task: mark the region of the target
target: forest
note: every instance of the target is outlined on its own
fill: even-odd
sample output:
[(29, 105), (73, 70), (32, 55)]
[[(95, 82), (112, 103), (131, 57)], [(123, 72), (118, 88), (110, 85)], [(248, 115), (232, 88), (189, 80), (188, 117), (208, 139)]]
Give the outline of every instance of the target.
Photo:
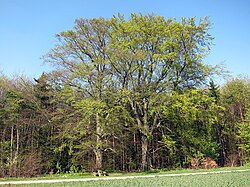
[(213, 37), (209, 32), (212, 23), (207, 19), (183, 18), (179, 21), (154, 15), (131, 14), (128, 20), (120, 14), (109, 19), (99, 18), (86, 19), (82, 18), (76, 20), (74, 28), (60, 33), (56, 35), (57, 43), (49, 52), (42, 57), (45, 63), (50, 63), (54, 70), (49, 72), (44, 72), (41, 76), (30, 79), (24, 75), (9, 77), (2, 74), (0, 78), (0, 177), (31, 177), (49, 173), (75, 173), (102, 169), (108, 171), (121, 171), (128, 172), (154, 169), (189, 168), (193, 159), (202, 160), (208, 157), (216, 161), (219, 166), (237, 166), (250, 164), (250, 79), (243, 76), (228, 79), (223, 85), (217, 85), (215, 79), (227, 73), (220, 65), (212, 66), (203, 62), (213, 46)]

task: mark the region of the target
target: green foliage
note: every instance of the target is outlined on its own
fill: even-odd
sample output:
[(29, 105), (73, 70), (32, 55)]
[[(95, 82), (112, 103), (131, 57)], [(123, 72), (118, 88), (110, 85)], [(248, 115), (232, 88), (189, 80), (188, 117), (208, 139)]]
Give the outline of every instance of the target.
[(250, 88), (249, 79), (245, 77), (239, 77), (234, 79), (229, 80), (221, 89), (221, 105), (225, 108), (225, 112), (226, 111), (222, 117), (223, 121), (223, 130), (221, 133), (227, 143), (225, 146), (226, 151), (228, 155), (230, 162), (234, 163), (236, 161), (231, 158), (236, 158), (232, 155), (235, 155), (237, 151), (242, 155), (239, 158), (239, 163), (244, 164), (249, 158), (249, 154), (244, 152), (246, 151), (245, 146), (247, 146), (247, 134), (249, 117), (248, 110), (249, 112), (250, 92)]
[(244, 164), (249, 163), (250, 161), (250, 122), (249, 113), (248, 111), (245, 121), (239, 124), (238, 137), (240, 139), (239, 148), (243, 150), (244, 151), (244, 155), (242, 159), (243, 159)]
[(215, 99), (216, 103), (218, 103), (220, 99), (220, 93), (219, 86), (216, 85), (212, 79), (209, 83), (209, 93), (210, 91), (209, 95)]
[(197, 154), (200, 153), (206, 156), (217, 158), (218, 154), (217, 154), (219, 146), (215, 139), (213, 135), (213, 125), (219, 121), (216, 117), (216, 112), (220, 111), (220, 107), (215, 104), (214, 99), (207, 94), (201, 90), (197, 89), (195, 90), (189, 90), (182, 94), (178, 94), (177, 92), (174, 92), (170, 95), (168, 95), (168, 99), (164, 107), (163, 113), (168, 120), (171, 121), (170, 123), (173, 129), (177, 129), (171, 134), (175, 139), (176, 144), (179, 154), (183, 156), (189, 160)]

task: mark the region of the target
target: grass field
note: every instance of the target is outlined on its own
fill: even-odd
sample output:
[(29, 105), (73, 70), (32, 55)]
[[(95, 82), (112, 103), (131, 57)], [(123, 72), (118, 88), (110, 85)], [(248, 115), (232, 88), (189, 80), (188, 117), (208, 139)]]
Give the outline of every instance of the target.
[[(195, 170), (191, 169), (186, 169), (166, 170), (161, 170), (156, 173), (144, 172), (137, 172), (121, 173), (122, 172), (116, 173), (110, 173), (110, 177), (131, 176), (153, 175), (160, 174), (158, 175), (171, 174), (191, 173), (203, 172), (222, 171), (234, 171), (241, 170), (250, 169), (250, 167), (248, 166), (243, 166), (241, 167), (224, 167), (212, 169), (207, 169), (209, 170), (203, 169), (199, 169)], [(95, 177), (89, 173), (73, 173), (71, 174), (58, 174), (48, 175), (44, 175), (40, 177), (28, 178), (0, 178), (0, 182), (9, 181), (36, 180), (44, 180), (63, 179), (72, 179), (91, 178), (97, 178)]]
[(236, 187), (250, 187), (250, 171), (243, 172), (239, 172), (235, 171), (230, 173), (221, 173), (201, 175), (177, 176), (173, 177), (165, 176), (150, 178), (138, 178), (134, 179), (110, 180), (88, 181), (84, 182), (73, 182), (45, 184), (40, 184), (18, 185), (12, 185), (10, 186), (25, 187), (105, 187), (146, 187), (163, 187), (167, 186), (182, 187)]

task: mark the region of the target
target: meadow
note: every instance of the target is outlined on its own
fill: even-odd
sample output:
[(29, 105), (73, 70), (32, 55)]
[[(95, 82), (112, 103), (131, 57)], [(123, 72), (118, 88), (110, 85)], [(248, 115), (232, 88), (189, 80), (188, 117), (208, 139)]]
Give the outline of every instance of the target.
[[(109, 187), (163, 187), (167, 186), (180, 187), (250, 187), (250, 171), (240, 172), (235, 171), (228, 173), (221, 173), (205, 174), (199, 175), (177, 176), (158, 176), (151, 178), (141, 178), (116, 180), (104, 180), (94, 181), (76, 182), (54, 183), (49, 184), (47, 183), (40, 184), (12, 185), (10, 186), (23, 187), (73, 187), (71, 186), (78, 187), (104, 187), (102, 186)], [(1, 186), (7, 186), (6, 184)]]

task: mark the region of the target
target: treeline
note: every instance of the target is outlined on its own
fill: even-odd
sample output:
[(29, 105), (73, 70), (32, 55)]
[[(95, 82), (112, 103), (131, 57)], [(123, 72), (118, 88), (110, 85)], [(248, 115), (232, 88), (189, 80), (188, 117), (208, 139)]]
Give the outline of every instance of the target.
[(250, 140), (249, 112), (250, 90), (250, 81), (246, 78), (238, 78), (229, 80), (226, 84), (220, 87), (213, 82), (212, 76), (219, 73), (218, 67), (207, 66), (202, 61), (209, 51), (212, 44), (213, 37), (208, 33), (210, 22), (206, 19), (197, 22), (194, 18), (183, 19), (179, 22), (175, 20), (153, 15), (141, 15), (131, 14), (130, 18), (126, 20), (123, 16), (119, 15), (109, 19), (78, 19), (73, 30), (62, 32), (57, 35), (58, 43), (44, 58), (45, 62), (49, 62), (56, 67), (54, 71), (42, 74), (38, 79), (30, 80), (23, 77), (8, 78), (1, 75), (0, 82), (0, 177), (34, 176), (46, 173), (55, 173), (93, 171), (99, 169), (126, 171), (133, 171), (164, 168), (189, 167), (192, 159), (202, 160), (207, 157), (214, 159), (220, 166), (232, 166), (243, 165), (249, 162)]

